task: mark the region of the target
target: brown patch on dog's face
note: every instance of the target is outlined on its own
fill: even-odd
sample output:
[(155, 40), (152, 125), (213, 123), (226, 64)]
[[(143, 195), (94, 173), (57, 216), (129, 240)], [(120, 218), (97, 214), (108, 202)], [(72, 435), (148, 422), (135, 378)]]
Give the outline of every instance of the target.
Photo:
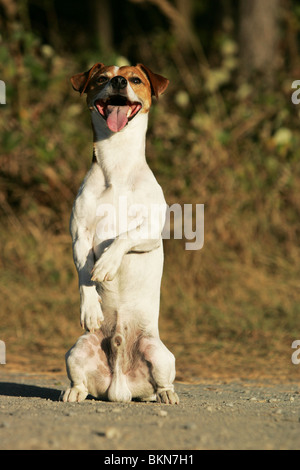
[(74, 89), (82, 94), (86, 93), (90, 94), (90, 92), (94, 93), (104, 88), (113, 77), (118, 76), (124, 77), (130, 85), (133, 91), (140, 97), (144, 104), (143, 111), (141, 112), (147, 112), (151, 105), (151, 98), (154, 94), (157, 98), (167, 89), (169, 82), (169, 80), (162, 76), (154, 73), (147, 67), (142, 64), (138, 64), (135, 66), (124, 66), (120, 67), (112, 66), (106, 66), (101, 63), (96, 63), (92, 68), (85, 72), (74, 75), (71, 79), (71, 82)]
[(147, 77), (138, 66), (134, 67), (128, 66), (123, 66), (117, 71), (118, 75), (123, 76), (127, 81), (134, 92), (140, 99), (143, 104), (142, 108), (141, 113), (147, 113), (149, 110), (152, 102), (151, 95), (152, 95), (151, 90), (151, 85)]

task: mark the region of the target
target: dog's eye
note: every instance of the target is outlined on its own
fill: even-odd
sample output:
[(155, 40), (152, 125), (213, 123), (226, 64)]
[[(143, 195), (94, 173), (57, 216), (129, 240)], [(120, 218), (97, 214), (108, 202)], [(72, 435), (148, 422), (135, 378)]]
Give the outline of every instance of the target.
[(108, 77), (104, 76), (101, 76), (97, 78), (97, 83), (99, 84), (103, 84), (107, 82), (108, 81)]
[(139, 84), (142, 83), (141, 79), (138, 77), (132, 77), (130, 80), (131, 82), (135, 84)]

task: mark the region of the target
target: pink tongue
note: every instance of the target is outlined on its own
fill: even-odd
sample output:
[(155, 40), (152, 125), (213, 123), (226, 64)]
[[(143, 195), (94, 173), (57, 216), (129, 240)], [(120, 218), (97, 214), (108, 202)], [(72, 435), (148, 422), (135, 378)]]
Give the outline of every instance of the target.
[(107, 107), (107, 124), (110, 130), (114, 132), (117, 132), (124, 128), (128, 121), (127, 115), (128, 111), (131, 108), (128, 106), (114, 106), (110, 105), (108, 106)]

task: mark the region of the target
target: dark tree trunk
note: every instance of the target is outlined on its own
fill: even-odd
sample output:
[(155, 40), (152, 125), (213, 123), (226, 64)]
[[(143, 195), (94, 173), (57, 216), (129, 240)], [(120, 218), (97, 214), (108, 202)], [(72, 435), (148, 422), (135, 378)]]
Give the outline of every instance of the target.
[(239, 35), (241, 67), (243, 73), (248, 77), (253, 75), (256, 71), (267, 80), (271, 82), (278, 67), (280, 62), (279, 41), (279, 16), (280, 0), (240, 0), (240, 12), (239, 10), (240, 19), (239, 23), (240, 29)]

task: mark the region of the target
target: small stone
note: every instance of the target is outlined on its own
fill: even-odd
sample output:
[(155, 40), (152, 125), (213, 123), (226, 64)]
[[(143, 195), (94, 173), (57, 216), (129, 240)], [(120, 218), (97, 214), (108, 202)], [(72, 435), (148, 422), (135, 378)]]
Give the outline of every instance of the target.
[(159, 410), (158, 415), (162, 417), (166, 417), (168, 414), (168, 412), (164, 410)]
[(102, 408), (98, 408), (94, 411), (97, 413), (104, 413), (105, 411), (106, 410)]
[(193, 422), (190, 422), (186, 423), (183, 427), (185, 428), (183, 429), (190, 430), (196, 429), (196, 426), (197, 428), (196, 424)]
[(105, 436), (107, 439), (111, 439), (118, 438), (120, 434), (119, 430), (116, 428), (112, 426), (109, 426), (105, 431)]
[(122, 411), (121, 408), (113, 408), (112, 411), (114, 413), (120, 413)]

